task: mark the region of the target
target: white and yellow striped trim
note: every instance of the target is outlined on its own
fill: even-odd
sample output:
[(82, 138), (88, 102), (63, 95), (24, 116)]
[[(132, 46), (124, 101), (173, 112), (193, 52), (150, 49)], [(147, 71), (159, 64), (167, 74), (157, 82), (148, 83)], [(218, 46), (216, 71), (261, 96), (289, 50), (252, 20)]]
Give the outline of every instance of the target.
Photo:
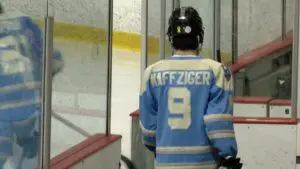
[(212, 147), (208, 146), (190, 146), (186, 147), (158, 147), (156, 148), (156, 152), (160, 154), (195, 154), (208, 153), (212, 152)]
[(227, 113), (225, 114), (213, 114), (205, 115), (204, 118), (205, 123), (211, 122), (222, 121), (232, 121), (232, 114)]
[(152, 137), (155, 137), (156, 133), (157, 132), (153, 130), (149, 130), (144, 127), (141, 121), (139, 122), (142, 133), (144, 135)]
[[(85, 25), (75, 24), (66, 23), (66, 22), (55, 21), (53, 29), (54, 29), (54, 40), (61, 39), (77, 42), (77, 41), (92, 44), (96, 44), (100, 43), (103, 44), (107, 44), (107, 28), (99, 27), (94, 27)], [(113, 47), (116, 48), (126, 49), (127, 50), (140, 52), (142, 49), (141, 43), (140, 43), (142, 35), (130, 32), (113, 31)], [(161, 59), (157, 56), (159, 55), (159, 36), (148, 36), (148, 46), (149, 62), (152, 63)], [(231, 61), (231, 53), (225, 52), (226, 51), (221, 51), (222, 60), (226, 63)], [(201, 51), (201, 55), (208, 57), (212, 57), (212, 50), (209, 48), (203, 48)], [(35, 24), (36, 22), (43, 31), (44, 29), (44, 20), (41, 18), (34, 18)], [(171, 46), (170, 48), (168, 44), (166, 50), (168, 56), (172, 54)], [(165, 43), (169, 43), (167, 38)], [(99, 41), (99, 37), (104, 37), (102, 38)]]
[(228, 138), (235, 138), (235, 132), (232, 130), (219, 130), (210, 132), (206, 133), (208, 134), (209, 139), (213, 139)]

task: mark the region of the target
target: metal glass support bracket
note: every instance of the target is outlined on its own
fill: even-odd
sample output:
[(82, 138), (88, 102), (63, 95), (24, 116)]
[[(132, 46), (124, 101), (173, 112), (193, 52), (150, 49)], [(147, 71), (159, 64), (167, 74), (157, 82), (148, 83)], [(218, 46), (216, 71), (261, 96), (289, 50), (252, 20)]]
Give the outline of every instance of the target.
[(173, 10), (177, 8), (180, 8), (180, 0), (173, 0)]
[[(232, 0), (232, 54), (231, 63), (234, 64), (237, 62), (238, 56), (238, 0)], [(234, 75), (234, 94), (236, 97), (238, 91), (236, 87), (237, 87), (237, 75)]]
[(45, 18), (45, 32), (44, 47), (43, 66), (42, 87), (42, 119), (41, 128), (43, 129), (41, 135), (42, 133), (42, 154), (41, 163), (42, 169), (50, 169), (51, 147), (51, 120), (52, 98), (52, 66), (53, 44), (53, 32), (54, 18), (49, 16)]
[(143, 73), (147, 66), (148, 58), (148, 0), (142, 0), (142, 9), (141, 32), (142, 37), (141, 42), (141, 46), (142, 46), (140, 66), (141, 78), (142, 80)]
[(62, 116), (57, 113), (53, 112), (52, 113), (52, 117), (59, 121), (67, 127), (73, 130), (78, 133), (87, 138), (91, 136), (91, 134), (78, 126), (72, 122), (68, 120)]
[[(176, 8), (180, 8), (181, 7), (180, 4), (180, 0), (173, 0), (172, 3), (172, 11), (176, 9)], [(175, 51), (172, 47), (172, 55), (174, 55)], [(171, 11), (171, 13), (172, 13), (172, 12)]]
[(166, 24), (165, 25), (166, 19), (166, 0), (161, 0), (161, 14), (160, 31), (160, 50), (159, 48), (160, 54), (160, 59), (165, 59), (165, 50), (166, 33), (165, 29), (166, 30), (165, 26)]
[(281, 22), (282, 26), (282, 34), (281, 32), (282, 36), (282, 40), (286, 39), (286, 32), (287, 34), (286, 29), (286, 0), (282, 0), (282, 6), (281, 4), (282, 10), (281, 8), (282, 16), (282, 24)]
[(296, 119), (298, 110), (300, 110), (300, 102), (298, 102), (298, 99), (300, 95), (300, 90), (298, 90), (299, 78), (298, 77), (300, 69), (299, 68), (299, 62), (300, 60), (298, 59), (299, 51), (299, 13), (299, 4), (300, 6), (299, 0), (294, 0), (294, 17), (293, 40), (292, 62), (292, 92), (291, 90), (292, 96), (292, 100), (291, 98), (292, 104), (292, 118)]
[[(298, 88), (299, 82), (300, 68), (299, 70), (300, 60), (298, 59), (299, 55), (300, 46), (299, 41), (299, 23), (300, 16), (299, 18), (300, 12), (300, 4), (299, 0), (294, 0), (294, 18), (293, 37), (293, 42), (292, 61), (292, 92), (291, 90), (292, 96), (291, 102), (292, 104), (292, 118), (294, 119), (298, 119), (296, 118), (300, 117), (300, 113), (297, 111), (300, 110), (300, 103), (298, 99), (299, 97), (300, 99), (300, 91)], [(297, 164), (298, 166), (300, 157), (299, 156), (299, 152), (298, 150), (299, 148), (297, 143), (296, 148), (297, 151), (296, 156), (296, 166)], [(295, 140), (296, 142), (300, 139), (297, 130)], [(299, 128), (296, 129), (299, 130)]]
[(106, 116), (107, 114), (106, 121), (106, 135), (110, 135), (111, 133), (111, 106), (112, 82), (112, 49), (113, 31), (113, 0), (107, 0), (109, 1), (108, 10), (108, 33), (107, 40), (108, 44), (107, 49), (108, 50), (107, 55), (107, 85), (106, 104)]
[(232, 64), (235, 64), (237, 62), (238, 56), (238, 0), (232, 0)]
[(214, 0), (214, 10), (213, 8), (214, 14), (213, 12), (214, 20), (214, 34), (213, 32), (214, 37), (213, 54), (213, 59), (218, 61), (221, 62), (220, 42), (220, 38), (221, 20), (221, 7), (220, 0)]

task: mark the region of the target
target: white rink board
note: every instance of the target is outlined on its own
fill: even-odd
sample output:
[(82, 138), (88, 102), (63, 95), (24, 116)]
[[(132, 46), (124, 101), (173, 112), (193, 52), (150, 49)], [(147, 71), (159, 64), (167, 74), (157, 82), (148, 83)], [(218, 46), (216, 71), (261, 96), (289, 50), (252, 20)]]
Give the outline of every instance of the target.
[(95, 168), (104, 169), (119, 169), (119, 164), (121, 157), (121, 140), (119, 140), (115, 142), (111, 144), (110, 144), (105, 148), (100, 150), (94, 154), (85, 158), (86, 159), (82, 160), (78, 163), (70, 168), (71, 169), (97, 169)]
[(238, 155), (244, 163), (243, 169), (295, 169), (296, 165), (296, 135), (297, 125), (290, 125), (256, 124), (235, 124), (236, 135), (238, 143), (239, 151)]
[(234, 116), (241, 117), (267, 117), (267, 105), (265, 104), (252, 104), (238, 103), (234, 103), (234, 107), (233, 108), (234, 112)]
[(292, 118), (291, 110), (291, 106), (274, 105), (270, 105), (270, 117), (275, 118)]

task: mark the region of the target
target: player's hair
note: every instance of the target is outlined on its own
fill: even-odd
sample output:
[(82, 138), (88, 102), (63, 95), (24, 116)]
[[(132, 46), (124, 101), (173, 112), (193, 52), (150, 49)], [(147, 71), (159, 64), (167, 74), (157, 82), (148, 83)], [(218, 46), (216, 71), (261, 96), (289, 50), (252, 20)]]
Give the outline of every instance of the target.
[(176, 50), (196, 50), (203, 45), (204, 33), (204, 31), (202, 19), (198, 13), (197, 10), (192, 7), (182, 7), (174, 10), (172, 14), (169, 19), (169, 26), (167, 34), (172, 45)]

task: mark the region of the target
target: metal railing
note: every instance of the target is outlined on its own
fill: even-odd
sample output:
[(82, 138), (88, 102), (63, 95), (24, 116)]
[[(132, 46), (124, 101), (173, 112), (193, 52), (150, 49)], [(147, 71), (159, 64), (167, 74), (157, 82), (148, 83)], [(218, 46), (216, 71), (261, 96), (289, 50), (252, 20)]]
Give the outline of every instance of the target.
[(54, 18), (49, 16), (48, 15), (45, 19), (45, 30), (44, 49), (43, 64), (42, 89), (42, 119), (41, 126), (40, 126), (42, 130), (41, 134), (43, 139), (41, 141), (41, 149), (42, 151), (40, 159), (41, 160), (40, 167), (41, 168), (46, 169), (50, 169), (51, 146), (51, 117), (52, 95), (52, 66), (53, 44), (53, 30)]
[(80, 127), (68, 120), (63, 117), (57, 113), (56, 113), (52, 111), (52, 117), (59, 121), (66, 126), (71, 129), (75, 131), (83, 136), (87, 138), (91, 136), (92, 135)]

